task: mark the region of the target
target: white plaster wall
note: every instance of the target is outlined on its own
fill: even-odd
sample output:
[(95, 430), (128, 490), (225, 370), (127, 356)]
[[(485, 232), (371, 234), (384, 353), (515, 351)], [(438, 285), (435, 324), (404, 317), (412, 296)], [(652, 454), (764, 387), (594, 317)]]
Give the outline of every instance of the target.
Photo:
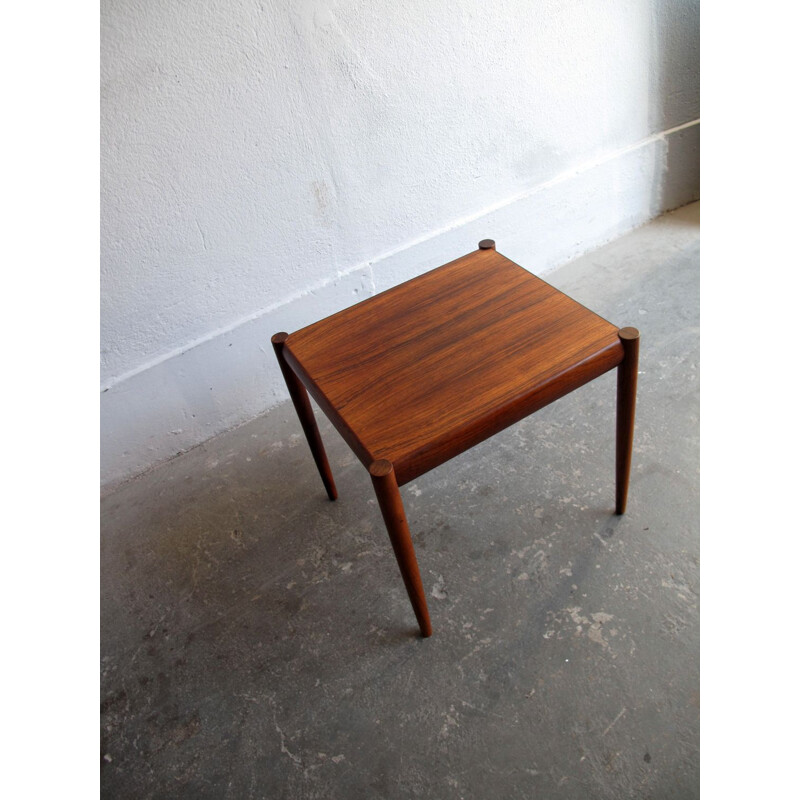
[(118, 481), (258, 414), (286, 397), (268, 340), (272, 332), (293, 329), (473, 249), (480, 238), (496, 238), (500, 251), (540, 274), (675, 206), (698, 198), (698, 3), (694, 0), (541, 0), (382, 2), (319, 0), (192, 0), (102, 0), (102, 481)]

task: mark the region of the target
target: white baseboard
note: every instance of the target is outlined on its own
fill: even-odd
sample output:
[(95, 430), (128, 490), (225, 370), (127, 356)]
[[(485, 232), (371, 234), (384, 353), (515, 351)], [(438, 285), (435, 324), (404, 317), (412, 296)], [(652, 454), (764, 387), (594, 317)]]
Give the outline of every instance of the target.
[(193, 345), (109, 383), (101, 393), (101, 483), (109, 486), (141, 472), (228, 429), (252, 419), (288, 397), (269, 340), (276, 331), (292, 331), (477, 248), (479, 239), (494, 238), (499, 251), (536, 274), (542, 274), (610, 241), (662, 213), (699, 199), (699, 120), (652, 137), (563, 174), (397, 249), (380, 255), (323, 284), (304, 290), (290, 301), (209, 336)]

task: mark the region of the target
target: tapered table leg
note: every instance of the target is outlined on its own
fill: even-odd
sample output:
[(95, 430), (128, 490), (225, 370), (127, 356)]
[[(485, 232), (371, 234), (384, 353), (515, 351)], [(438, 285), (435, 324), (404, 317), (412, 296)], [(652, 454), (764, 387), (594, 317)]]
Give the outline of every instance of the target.
[(336, 500), (338, 495), (318, 428), (306, 389), (284, 358), (283, 351), (284, 342), (288, 337), (288, 333), (281, 332), (274, 335), (271, 340), (285, 381), (316, 464), (328, 495), (331, 500)]
[(421, 578), (393, 466), (388, 460), (378, 460), (371, 464), (369, 470), (383, 517), (407, 591), (423, 637), (428, 637), (433, 633)]
[(639, 353), (639, 331), (631, 326), (619, 330), (619, 336), (624, 349), (624, 359), (617, 369), (617, 418), (616, 441), (616, 515), (625, 513), (629, 484), (634, 427)]

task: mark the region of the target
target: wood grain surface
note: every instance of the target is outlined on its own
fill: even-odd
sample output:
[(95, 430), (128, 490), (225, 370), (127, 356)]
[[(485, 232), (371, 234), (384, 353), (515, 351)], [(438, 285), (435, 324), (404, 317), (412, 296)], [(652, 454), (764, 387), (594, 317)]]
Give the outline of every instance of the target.
[(289, 335), (283, 343), (283, 355), (365, 466), (384, 458), (393, 464), (397, 485), (402, 485), (621, 363), (624, 353), (617, 327), (586, 308), (487, 246)]

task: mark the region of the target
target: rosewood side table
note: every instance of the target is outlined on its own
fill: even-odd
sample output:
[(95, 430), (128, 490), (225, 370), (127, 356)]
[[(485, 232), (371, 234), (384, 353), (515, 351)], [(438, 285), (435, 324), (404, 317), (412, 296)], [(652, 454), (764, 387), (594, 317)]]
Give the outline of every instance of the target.
[(426, 600), (399, 487), (610, 370), (617, 367), (616, 514), (624, 514), (629, 482), (636, 393), (639, 335), (635, 328), (620, 329), (495, 251), (493, 240), (482, 240), (479, 249), (293, 333), (278, 333), (271, 337), (277, 359), (330, 500), (338, 496), (307, 393), (313, 397), (371, 475), (379, 505), (422, 636), (433, 633)]

